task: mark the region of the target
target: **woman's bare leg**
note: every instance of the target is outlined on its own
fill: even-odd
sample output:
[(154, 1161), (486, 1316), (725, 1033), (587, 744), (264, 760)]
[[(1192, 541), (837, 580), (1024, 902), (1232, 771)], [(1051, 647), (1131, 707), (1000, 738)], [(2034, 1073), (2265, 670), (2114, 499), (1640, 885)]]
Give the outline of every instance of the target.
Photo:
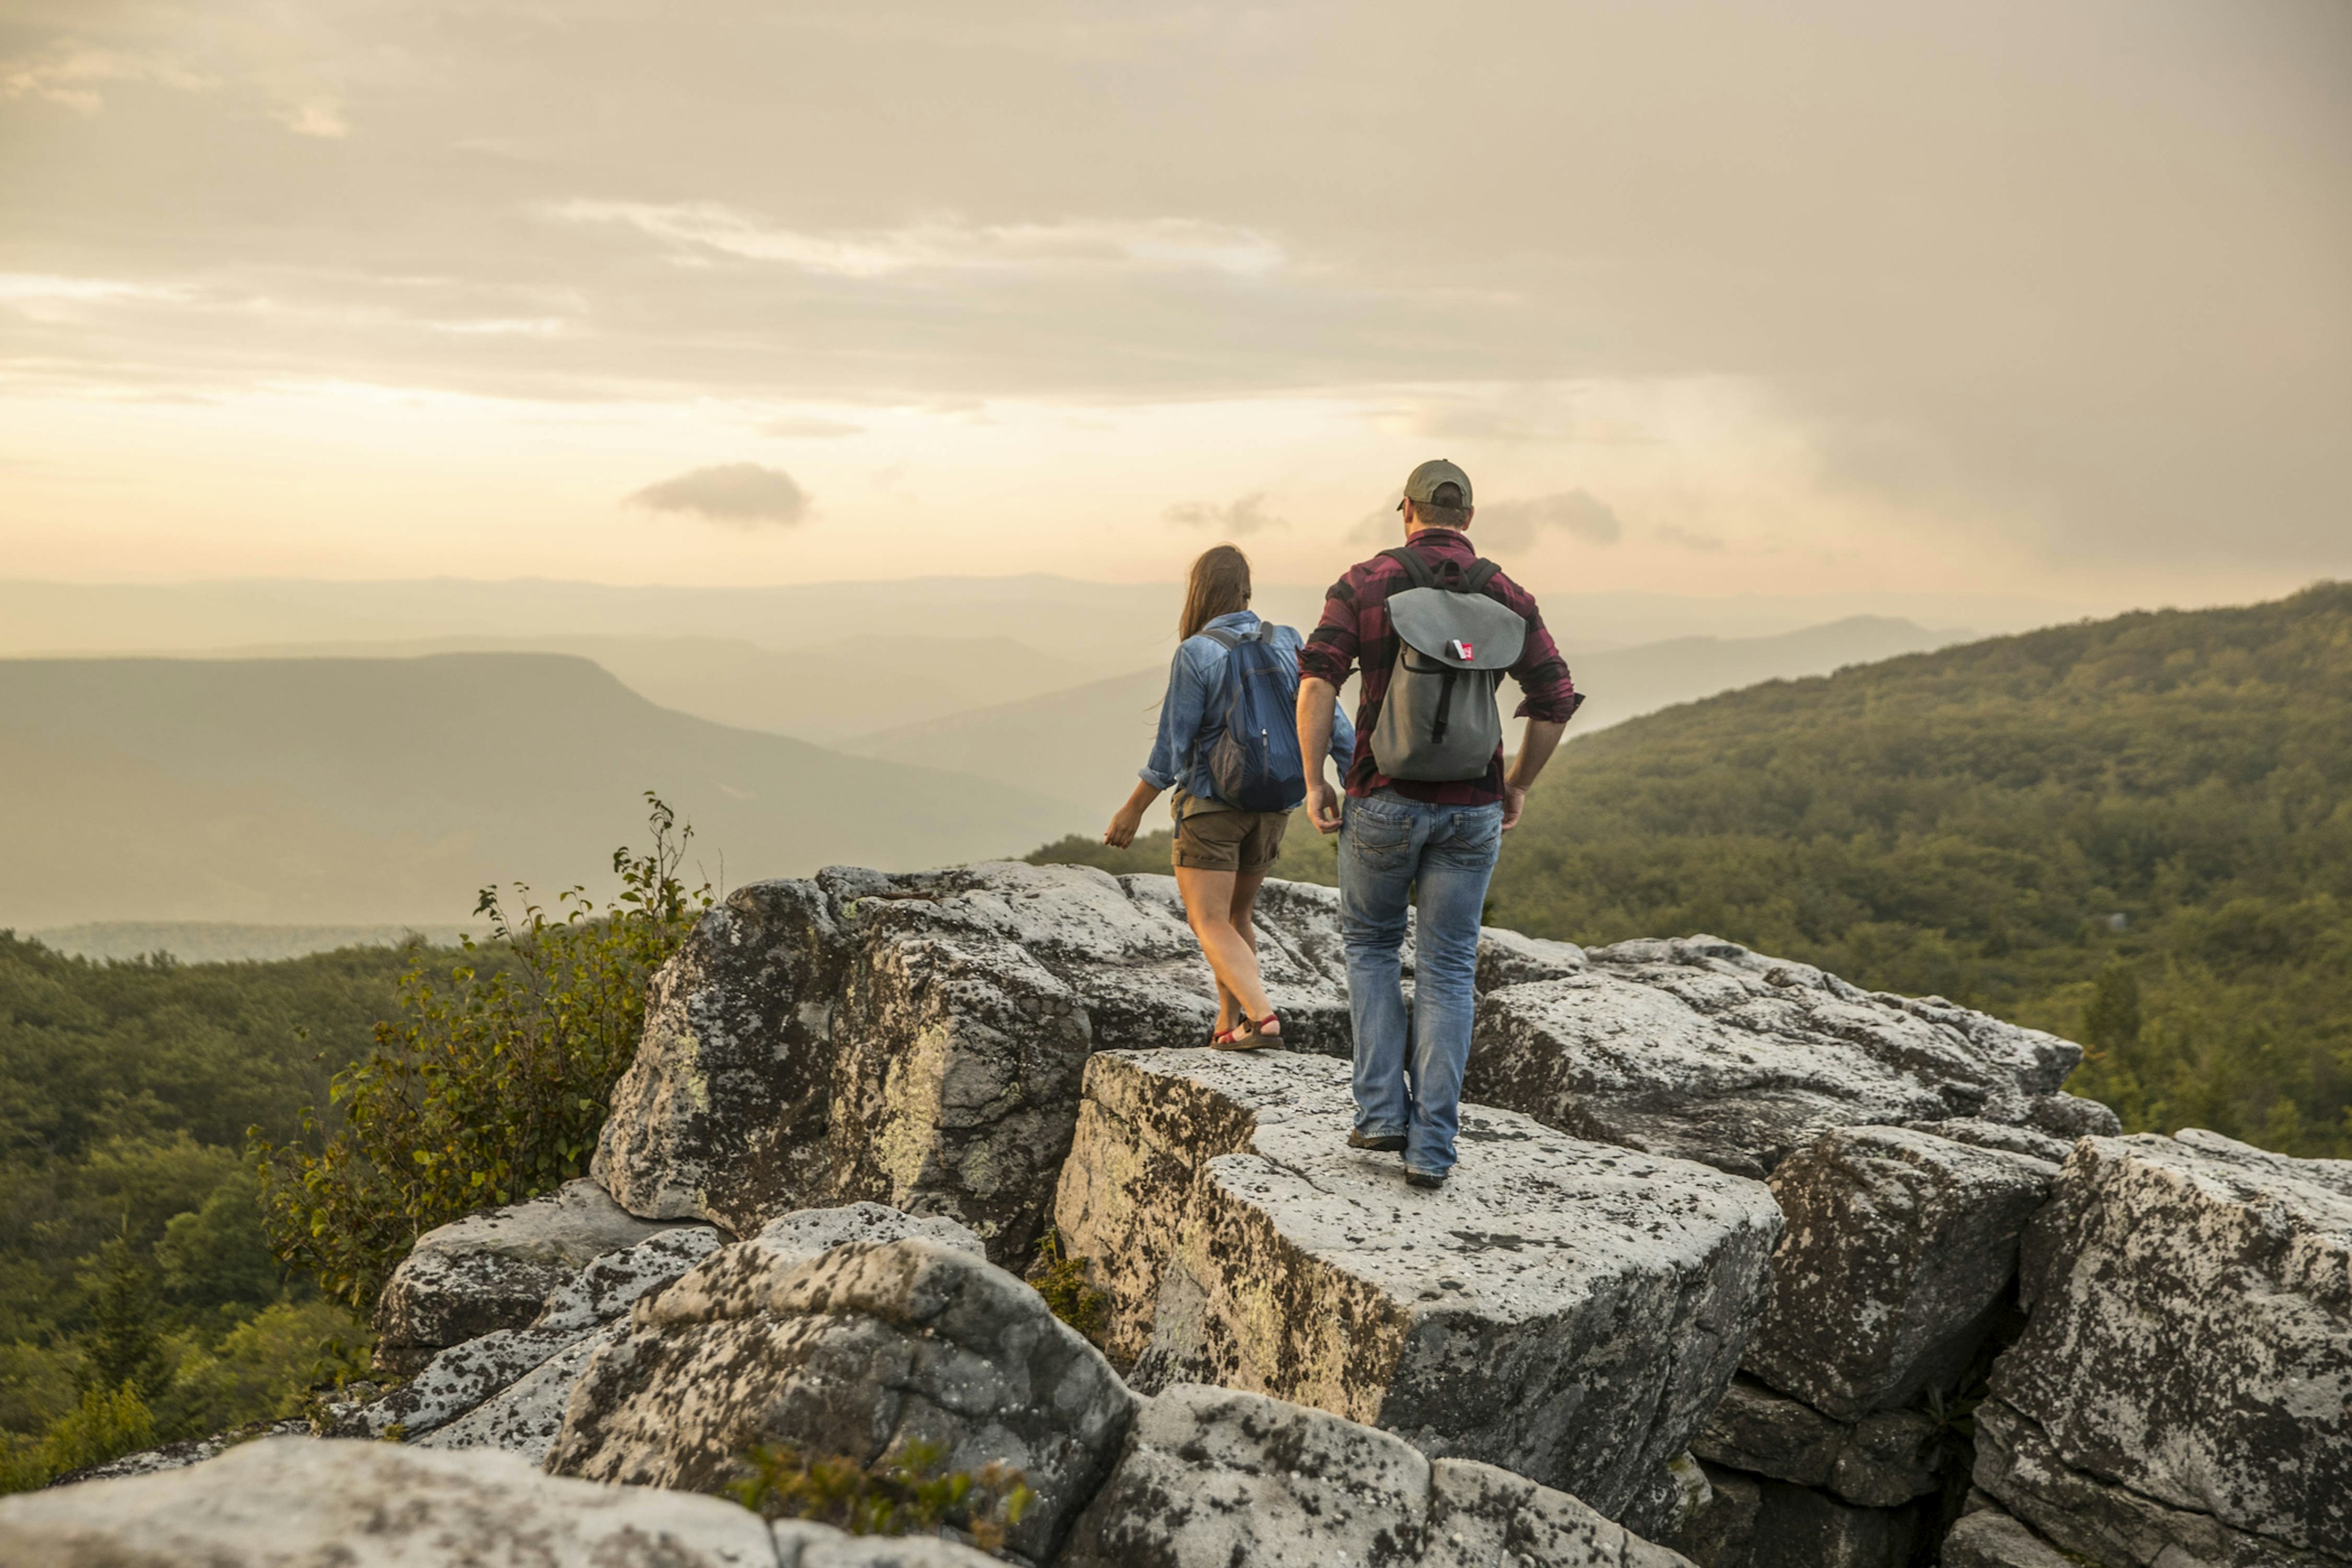
[[(1201, 944), (1221, 989), (1221, 1012), (1228, 998), (1238, 1005), (1242, 1017), (1264, 1018), (1272, 1009), (1260, 979), (1253, 937), (1235, 928), (1232, 915), (1238, 878), (1235, 872), (1180, 866), (1174, 868), (1191, 927)], [(1221, 1026), (1237, 1021), (1221, 1017)]]

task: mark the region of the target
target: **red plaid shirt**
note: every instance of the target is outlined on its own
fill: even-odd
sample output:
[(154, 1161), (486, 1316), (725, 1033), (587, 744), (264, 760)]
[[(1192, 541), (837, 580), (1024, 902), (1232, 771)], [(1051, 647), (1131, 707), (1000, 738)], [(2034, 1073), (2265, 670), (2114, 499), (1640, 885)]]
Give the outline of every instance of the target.
[[(1344, 782), (1348, 795), (1360, 797), (1386, 787), (1413, 800), (1440, 805), (1484, 805), (1503, 800), (1503, 754), (1500, 746), (1485, 776), (1458, 782), (1393, 781), (1378, 772), (1371, 752), (1371, 737), (1400, 643), (1386, 611), (1389, 595), (1412, 585), (1403, 567), (1383, 554), (1353, 566), (1328, 592), (1320, 622), (1301, 651), (1300, 674), (1342, 687), (1352, 666), (1360, 666), (1362, 678), (1356, 720), (1357, 745)], [(1532, 595), (1498, 571), (1482, 591), (1525, 618), (1529, 628), (1521, 658), (1508, 671), (1524, 694), (1514, 716), (1565, 723), (1582, 701)], [(1476, 551), (1462, 532), (1426, 527), (1412, 535), (1409, 543), (1433, 566), (1453, 559), (1466, 570), (1476, 558)]]

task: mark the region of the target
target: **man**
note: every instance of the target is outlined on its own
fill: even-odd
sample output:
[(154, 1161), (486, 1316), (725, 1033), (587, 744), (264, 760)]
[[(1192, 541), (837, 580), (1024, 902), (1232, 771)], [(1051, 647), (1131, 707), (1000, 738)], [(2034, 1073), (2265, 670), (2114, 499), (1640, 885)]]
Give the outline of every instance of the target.
[[(1580, 698), (1530, 595), (1497, 571), (1479, 581), (1467, 531), (1474, 514), (1470, 479), (1457, 466), (1442, 459), (1421, 463), (1407, 479), (1400, 505), (1407, 550), (1419, 559), (1419, 571), (1384, 552), (1353, 567), (1329, 591), (1320, 622), (1302, 651), (1297, 726), (1308, 775), (1306, 807), (1319, 831), (1340, 834), (1338, 874), (1355, 1042), (1353, 1147), (1402, 1152), (1409, 1184), (1438, 1188), (1454, 1164), (1460, 1089), (1472, 1035), (1475, 953), (1483, 904), (1503, 834), (1517, 824), (1528, 789), (1552, 755)], [(1525, 621), (1525, 640), (1508, 671), (1524, 694), (1516, 714), (1528, 720), (1523, 742), (1507, 773), (1500, 744), (1479, 773), (1474, 751), (1462, 776), (1434, 781), (1383, 776), (1374, 752), (1375, 734), (1401, 647), (1388, 602), (1434, 574), (1458, 591), (1467, 584)], [(1354, 664), (1361, 668), (1362, 688), (1344, 815), (1324, 769), (1338, 693)], [(1400, 952), (1410, 899), (1418, 906), (1416, 985), (1410, 1030), (1402, 999)], [(1491, 705), (1491, 685), (1479, 685), (1474, 700)], [(1456, 656), (1473, 653), (1466, 642), (1453, 643)]]

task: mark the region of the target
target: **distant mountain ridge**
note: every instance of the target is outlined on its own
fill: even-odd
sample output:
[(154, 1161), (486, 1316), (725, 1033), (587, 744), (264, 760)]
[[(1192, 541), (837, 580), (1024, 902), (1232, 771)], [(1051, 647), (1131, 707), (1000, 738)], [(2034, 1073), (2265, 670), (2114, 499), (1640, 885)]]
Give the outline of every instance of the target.
[(911, 868), (1008, 853), (1076, 825), (1071, 807), (1034, 791), (919, 767), (851, 757), (778, 735), (722, 726), (656, 706), (586, 659), (558, 655), (465, 654), (404, 659), (0, 660), (0, 813), (10, 874), (0, 881), (0, 924), (45, 926), (122, 919), (337, 923), (464, 920), (481, 883), (523, 878), (548, 894), (601, 871), (614, 846), (643, 839), (643, 790), (659, 790), (698, 830), (696, 855), (711, 874), (735, 883), (845, 861)]

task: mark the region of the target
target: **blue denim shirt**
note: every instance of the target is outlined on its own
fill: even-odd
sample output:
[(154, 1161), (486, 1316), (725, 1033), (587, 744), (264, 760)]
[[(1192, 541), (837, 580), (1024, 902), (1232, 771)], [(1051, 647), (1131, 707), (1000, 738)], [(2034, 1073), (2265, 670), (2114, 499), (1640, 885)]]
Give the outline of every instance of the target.
[[(1181, 644), (1173, 658), (1154, 747), (1139, 776), (1159, 790), (1179, 785), (1190, 795), (1205, 799), (1214, 795), (1207, 766), (1208, 750), (1223, 723), (1223, 696), (1227, 649), (1207, 635), (1195, 635)], [(1354, 729), (1346, 712), (1336, 711), (1329, 753), (1343, 773), (1355, 750)], [(1296, 679), (1302, 637), (1294, 628), (1277, 626), (1271, 640)], [(1256, 634), (1260, 617), (1247, 609), (1215, 617), (1208, 626), (1246, 636)]]

